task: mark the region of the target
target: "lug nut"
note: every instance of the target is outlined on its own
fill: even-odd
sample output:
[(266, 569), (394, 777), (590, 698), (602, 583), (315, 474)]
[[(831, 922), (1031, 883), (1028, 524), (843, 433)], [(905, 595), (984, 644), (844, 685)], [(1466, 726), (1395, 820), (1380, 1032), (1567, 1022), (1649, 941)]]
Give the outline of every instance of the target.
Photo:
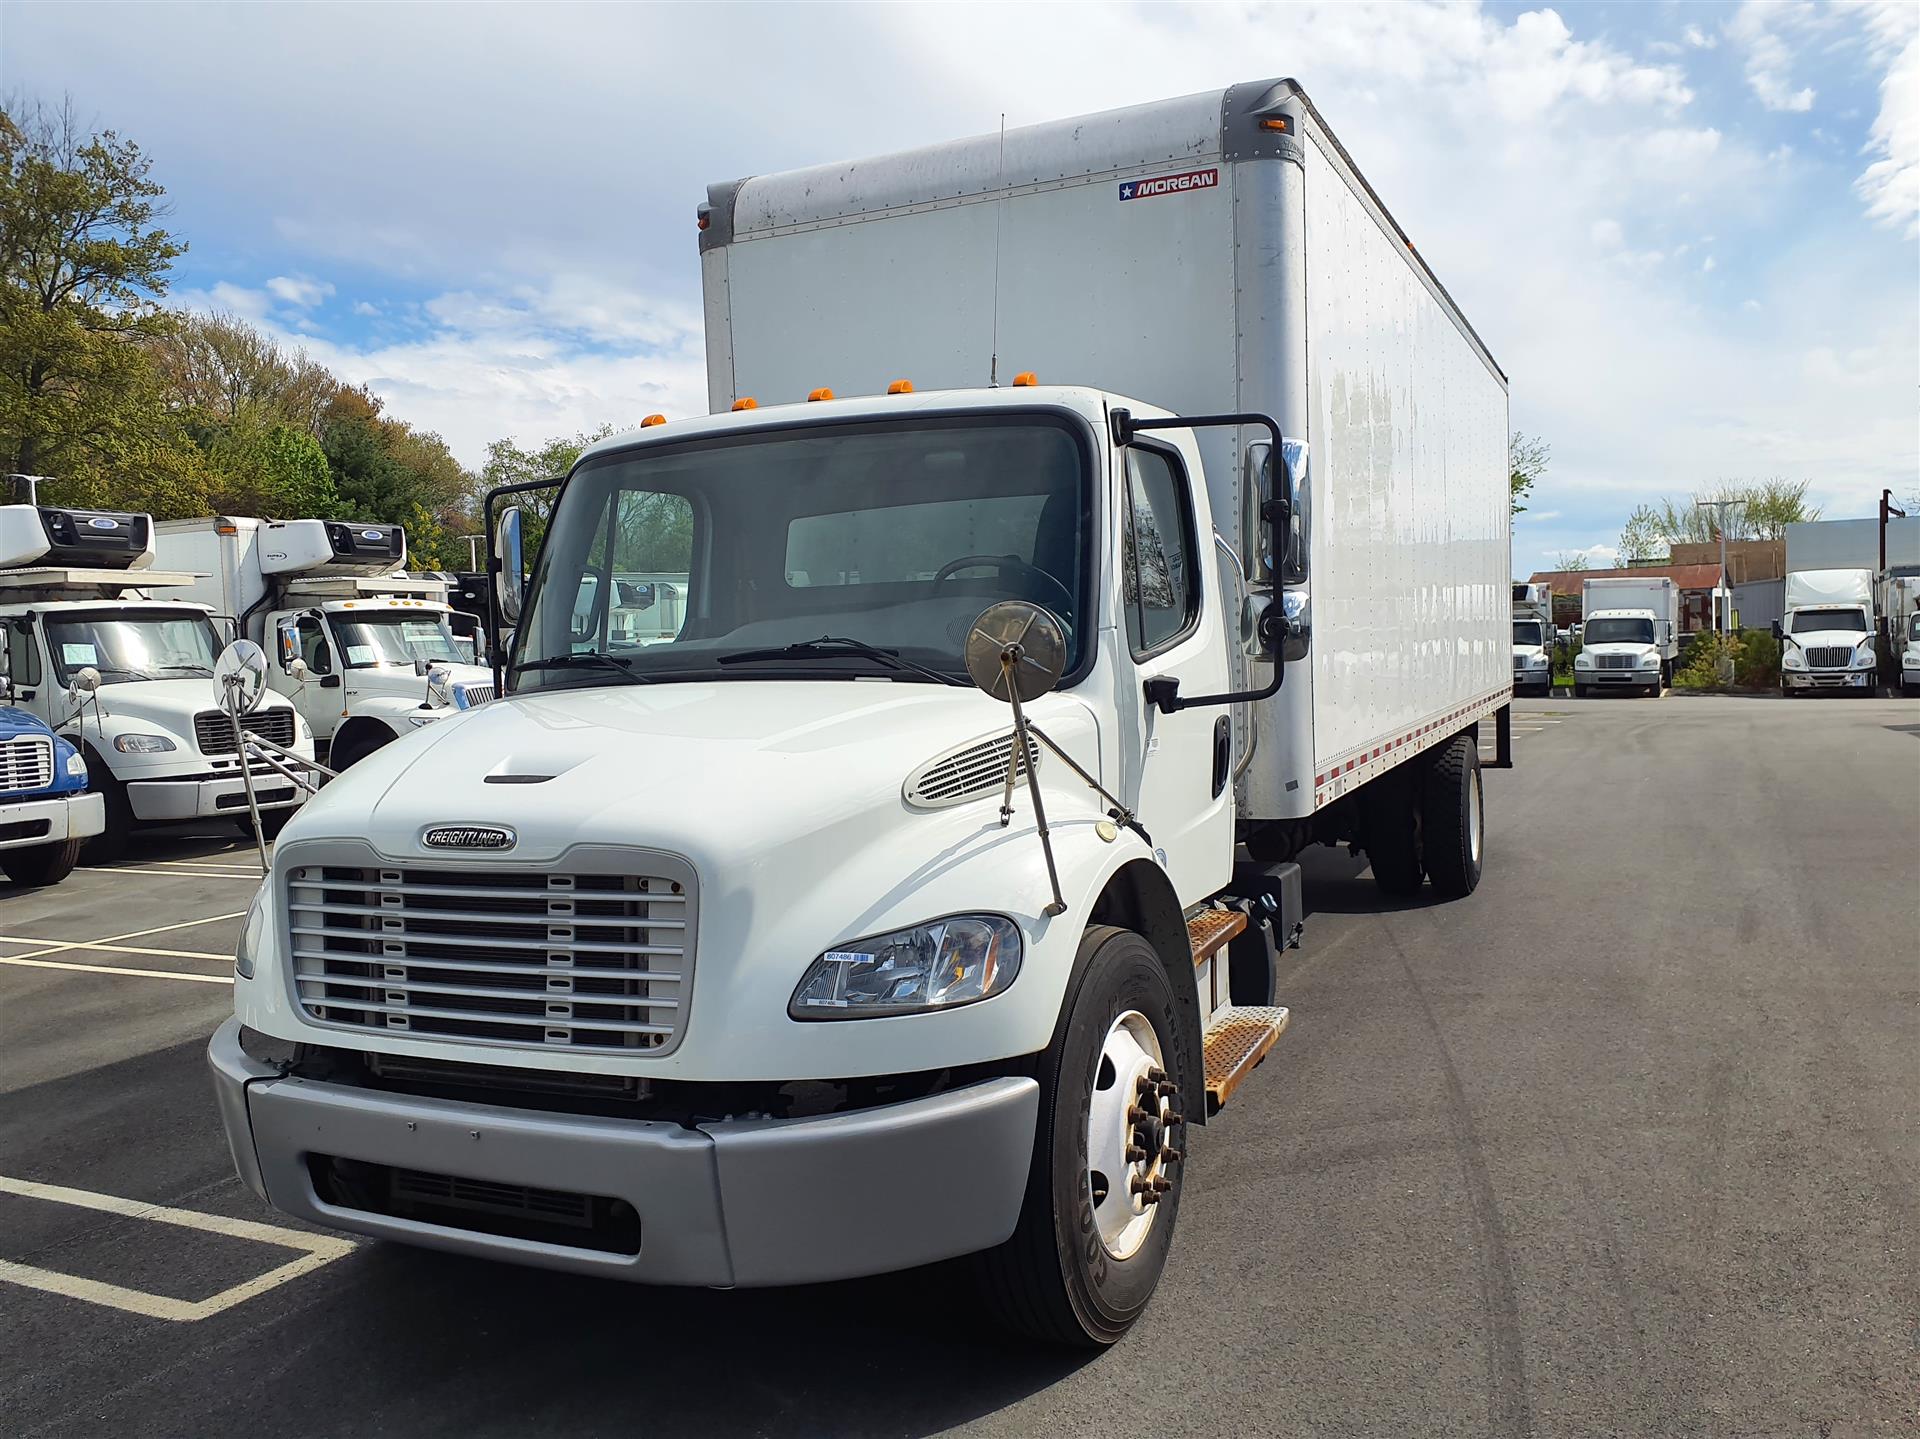
[(1157, 1083), (1166, 1079), (1167, 1075), (1165, 1071), (1157, 1066), (1149, 1066), (1146, 1072), (1146, 1077)]
[(1157, 1083), (1157, 1092), (1160, 1097), (1172, 1099), (1178, 1095), (1177, 1086), (1170, 1081), (1163, 1080)]
[(1160, 1157), (1163, 1163), (1168, 1164), (1179, 1163), (1184, 1157), (1183, 1151), (1166, 1145), (1161, 1151)]
[(1156, 1195), (1164, 1193), (1172, 1188), (1171, 1181), (1161, 1176), (1154, 1176), (1150, 1181), (1153, 1191)]
[(1125, 1117), (1128, 1125), (1139, 1125), (1149, 1117), (1149, 1112), (1136, 1105), (1129, 1105)]
[(1144, 1162), (1148, 1157), (1148, 1151), (1136, 1144), (1129, 1144), (1125, 1151), (1125, 1158), (1128, 1163)]

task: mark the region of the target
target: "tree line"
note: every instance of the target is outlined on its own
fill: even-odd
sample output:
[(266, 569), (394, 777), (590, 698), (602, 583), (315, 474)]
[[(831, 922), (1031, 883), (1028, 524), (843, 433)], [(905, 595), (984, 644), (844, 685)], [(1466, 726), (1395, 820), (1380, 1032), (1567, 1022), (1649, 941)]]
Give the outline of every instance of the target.
[[(1724, 482), (1680, 501), (1669, 498), (1636, 507), (1623, 527), (1612, 566), (1619, 568), (1668, 563), (1674, 544), (1717, 542), (1723, 525), (1728, 542), (1784, 539), (1788, 524), (1817, 520), (1822, 510), (1806, 501), (1811, 482), (1779, 479)], [(1567, 571), (1595, 568), (1585, 550), (1559, 554), (1552, 568)]]

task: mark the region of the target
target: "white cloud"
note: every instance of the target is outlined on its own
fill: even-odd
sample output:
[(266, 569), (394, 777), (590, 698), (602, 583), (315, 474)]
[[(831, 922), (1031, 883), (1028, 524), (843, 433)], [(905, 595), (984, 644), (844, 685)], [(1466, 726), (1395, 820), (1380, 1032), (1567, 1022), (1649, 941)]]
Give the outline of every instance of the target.
[(1622, 246), (1624, 237), (1622, 228), (1618, 221), (1608, 218), (1594, 221), (1590, 228), (1590, 236), (1596, 246), (1606, 249), (1617, 249)]
[(1756, 299), (1750, 297), (1742, 301), (1741, 309), (1750, 312), (1760, 312), (1763, 308), (1761, 302)]
[(335, 287), (332, 283), (300, 277), (278, 276), (266, 280), (265, 288), (270, 294), (284, 302), (302, 308), (313, 308), (335, 293)]
[(1860, 176), (1854, 187), (1866, 205), (1868, 215), (1878, 223), (1902, 229), (1910, 236), (1920, 233), (1920, 8), (1907, 3), (1861, 7), (1869, 39), (1869, 58), (1884, 68), (1880, 87), (1881, 107), (1871, 127), (1866, 152), (1877, 156)]
[(1712, 255), (1707, 255), (1704, 260), (1701, 266), (1701, 274), (1707, 274), (1713, 272), (1717, 266), (1716, 258)]
[(373, 304), (363, 300), (356, 300), (351, 307), (352, 313), (357, 316), (364, 317), (378, 317), (383, 313), (379, 306)]
[(1687, 24), (1682, 31), (1682, 37), (1687, 46), (1699, 49), (1714, 49), (1718, 42), (1716, 37), (1702, 31), (1697, 25)]
[(1778, 27), (1800, 31), (1813, 19), (1812, 7), (1803, 0), (1775, 4), (1775, 0), (1746, 0), (1726, 27), (1728, 35), (1746, 51), (1745, 74), (1750, 89), (1768, 111), (1801, 112), (1811, 110), (1817, 94), (1811, 87), (1792, 88), (1791, 73), (1794, 55)]

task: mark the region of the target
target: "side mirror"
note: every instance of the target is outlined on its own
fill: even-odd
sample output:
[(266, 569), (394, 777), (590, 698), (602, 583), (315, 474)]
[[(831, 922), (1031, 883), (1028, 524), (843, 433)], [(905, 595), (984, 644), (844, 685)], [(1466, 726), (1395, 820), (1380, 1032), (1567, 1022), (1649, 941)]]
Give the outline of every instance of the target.
[(11, 701), (13, 692), (12, 681), (7, 677), (0, 674), (0, 704), (6, 704)]
[(304, 684), (310, 678), (310, 670), (304, 659), (296, 655), (286, 667), (289, 673), (299, 682)]
[(522, 510), (518, 507), (510, 507), (502, 513), (494, 544), (494, 579), (497, 605), (503, 622), (510, 626), (518, 623), (523, 606), (525, 585)]
[(299, 645), (296, 621), (288, 618), (282, 618), (276, 622), (276, 642), (281, 665), (283, 669), (290, 669), (301, 662), (299, 658)]
[(1266, 441), (1252, 442), (1246, 447), (1243, 474), (1242, 532), (1239, 537), (1244, 573), (1249, 583), (1266, 583), (1271, 579), (1272, 562), (1270, 537), (1262, 532), (1262, 519), (1267, 501), (1272, 497), (1272, 444)]
[(1784, 637), (1783, 628), (1781, 621), (1775, 620), (1770, 624), (1770, 631), (1773, 638), (1778, 642), (1782, 641)]

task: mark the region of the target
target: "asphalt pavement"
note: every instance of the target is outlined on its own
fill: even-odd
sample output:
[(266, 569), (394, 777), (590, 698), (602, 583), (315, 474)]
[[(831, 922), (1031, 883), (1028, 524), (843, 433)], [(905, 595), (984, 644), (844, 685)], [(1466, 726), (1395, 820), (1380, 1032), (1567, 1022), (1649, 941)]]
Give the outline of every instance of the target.
[(1487, 774), (1487, 875), (1475, 896), (1451, 904), (1383, 902), (1360, 861), (1326, 850), (1309, 857), (1307, 937), (1287, 976), (1293, 1026), (1264, 1066), (1194, 1143), (1178, 1238), (1158, 1299), (1128, 1340), (1094, 1359), (1001, 1341), (933, 1272), (784, 1292), (660, 1292), (313, 1234), (256, 1204), (234, 1180), (203, 1069), (203, 1042), (230, 1005), (230, 953), (256, 877), (230, 830), (143, 844), (115, 870), (82, 870), (53, 891), (0, 894), (0, 1433), (11, 1435), (1081, 1435), (1869, 1435), (1920, 1431), (1920, 1137), (1920, 704), (1902, 701), (1670, 698), (1519, 701), (1515, 770)]

